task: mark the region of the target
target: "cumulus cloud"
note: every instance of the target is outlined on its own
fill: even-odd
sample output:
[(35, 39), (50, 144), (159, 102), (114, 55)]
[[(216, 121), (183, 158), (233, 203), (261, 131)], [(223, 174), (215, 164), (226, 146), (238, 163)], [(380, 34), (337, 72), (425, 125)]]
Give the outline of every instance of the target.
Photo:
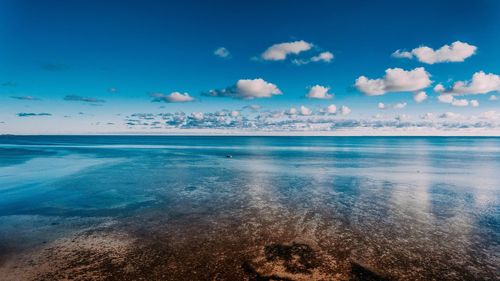
[(414, 49), (411, 52), (402, 50), (398, 50), (393, 53), (392, 56), (398, 58), (404, 58), (411, 59), (415, 57), (421, 62), (429, 64), (439, 63), (446, 62), (463, 62), (467, 58), (475, 54), (477, 47), (464, 42), (457, 41), (449, 45), (445, 45), (440, 48), (436, 50), (426, 46), (422, 46)]
[(369, 79), (365, 76), (361, 76), (356, 79), (355, 85), (358, 90), (369, 96), (383, 95), (389, 92), (401, 92), (416, 91), (427, 87), (431, 84), (430, 75), (422, 66), (409, 71), (399, 68), (386, 69), (384, 78), (373, 79)]
[(500, 120), (500, 112), (497, 112), (493, 110), (489, 111), (487, 111), (480, 114), (479, 117), (483, 119), (496, 120)]
[(313, 45), (312, 44), (302, 40), (292, 42), (276, 44), (271, 46), (267, 50), (262, 53), (261, 58), (265, 60), (278, 61), (286, 59), (288, 55), (293, 54), (299, 54), (300, 52), (307, 51), (311, 49)]
[(458, 81), (453, 84), (450, 88), (446, 88), (441, 84), (436, 85), (434, 89), (436, 92), (447, 93), (455, 95), (480, 94), (486, 94), (492, 92), (500, 92), (500, 76), (492, 73), (487, 74), (482, 71), (480, 71), (473, 74), (471, 81)]
[(63, 99), (67, 101), (79, 101), (91, 103), (104, 103), (105, 101), (101, 99), (94, 98), (88, 97), (84, 97), (76, 95), (66, 95)]
[(52, 114), (48, 113), (27, 113), (21, 112), (23, 113), (17, 113), (17, 116), (20, 117), (26, 117), (43, 116), (52, 116)]
[(241, 79), (237, 81), (236, 85), (227, 88), (215, 90), (211, 90), (202, 94), (206, 96), (217, 97), (228, 97), (240, 99), (268, 98), (269, 98), (275, 95), (281, 95), (282, 93), (280, 89), (274, 84), (268, 82), (260, 78), (257, 79)]
[(453, 95), (447, 94), (442, 94), (438, 96), (438, 100), (442, 103), (447, 103), (451, 104), (452, 103), (454, 99)]
[(440, 118), (451, 119), (457, 119), (461, 117), (461, 115), (456, 113), (450, 112), (446, 112), (444, 113), (439, 116)]
[(488, 100), (493, 101), (497, 101), (498, 99), (498, 97), (494, 95), (491, 95), (488, 99)]
[(201, 112), (193, 112), (191, 115), (192, 118), (199, 121), (204, 119), (204, 114)]
[(304, 106), (301, 106), (300, 109), (300, 115), (304, 116), (308, 116), (313, 114), (312, 110)]
[(286, 111), (285, 112), (286, 115), (288, 115), (292, 116), (297, 115), (298, 112), (296, 108), (294, 107), (292, 107)]
[(435, 114), (433, 113), (428, 112), (421, 116), (421, 119), (426, 120), (431, 120), (435, 119)]
[(468, 100), (464, 99), (453, 99), (453, 102), (452, 100), (451, 105), (458, 107), (465, 107), (469, 105), (469, 104)]
[(424, 101), (428, 98), (427, 94), (423, 91), (418, 91), (420, 92), (415, 93), (413, 97), (414, 101), (418, 103), (420, 103)]
[(168, 95), (161, 93), (151, 93), (150, 96), (153, 97), (153, 102), (157, 102), (176, 103), (189, 102), (194, 101), (194, 98), (192, 97), (187, 93), (181, 94), (183, 93), (177, 92), (173, 92)]
[(11, 98), (21, 100), (27, 100), (32, 101), (41, 100), (38, 98), (36, 98), (32, 96), (11, 96)]
[[(473, 132), (468, 129), (485, 129), (489, 132), (493, 129), (500, 129), (500, 113), (495, 111), (488, 111), (475, 116), (462, 116), (452, 112), (447, 112), (443, 114), (428, 113), (420, 116), (419, 120), (413, 120), (410, 115), (400, 114), (391, 118), (378, 114), (375, 118), (365, 119), (356, 119), (344, 117), (340, 118), (334, 114), (323, 114), (327, 111), (324, 109), (319, 112), (308, 115), (300, 115), (300, 111), (295, 109), (292, 115), (280, 111), (264, 111), (256, 115), (252, 112), (243, 112), (237, 116), (231, 116), (230, 110), (222, 110), (214, 112), (195, 112), (188, 114), (183, 112), (167, 113), (139, 113), (126, 116), (125, 124), (128, 128), (145, 129), (201, 129), (234, 130), (238, 132), (255, 132), (259, 131), (276, 132), (309, 131), (313, 132), (343, 130), (363, 130), (367, 129), (371, 132), (382, 130), (392, 132), (396, 129), (400, 129), (404, 132), (422, 132), (426, 133), (430, 130), (457, 132), (456, 130), (466, 130), (463, 132)], [(290, 115), (290, 118), (284, 118), (285, 115)], [(348, 110), (343, 109), (344, 113)]]
[(397, 103), (393, 105), (393, 108), (396, 109), (402, 109), (406, 107), (407, 105), (407, 103), (405, 102), (400, 102), (402, 103)]
[(386, 105), (384, 103), (380, 102), (379, 102), (377, 106), (378, 109), (386, 109)]
[(316, 85), (312, 87), (309, 90), (308, 94), (306, 94), (306, 97), (310, 99), (329, 99), (333, 98), (333, 94), (328, 93), (328, 92), (330, 89), (329, 87), (319, 86), (321, 85)]
[[(460, 107), (465, 107), (469, 105), (469, 101), (466, 99), (457, 99), (451, 94), (441, 94), (437, 97), (439, 102), (449, 104), (453, 106)], [(479, 104), (480, 103), (476, 100), (471, 100), (470, 103), (473, 107), (477, 107)]]
[(411, 118), (409, 117), (411, 116), (404, 114), (399, 114), (401, 115), (397, 115), (395, 118), (396, 120), (402, 122), (400, 121), (405, 121)]
[(335, 104), (332, 104), (328, 106), (325, 110), (326, 113), (329, 114), (336, 114), (337, 112), (337, 108)]
[(106, 90), (110, 93), (114, 93), (112, 94), (117, 93), (118, 93), (118, 89), (114, 87), (111, 87)]
[(221, 58), (229, 58), (230, 56), (230, 52), (224, 47), (220, 47), (215, 50), (214, 50), (213, 54)]
[(340, 108), (339, 113), (342, 115), (347, 115), (351, 113), (351, 109), (348, 107), (344, 105), (343, 104)]
[(334, 56), (331, 52), (327, 51), (321, 53), (316, 56), (313, 56), (311, 59), (312, 62), (320, 62), (322, 61), (327, 63), (331, 62), (331, 61), (334, 57)]

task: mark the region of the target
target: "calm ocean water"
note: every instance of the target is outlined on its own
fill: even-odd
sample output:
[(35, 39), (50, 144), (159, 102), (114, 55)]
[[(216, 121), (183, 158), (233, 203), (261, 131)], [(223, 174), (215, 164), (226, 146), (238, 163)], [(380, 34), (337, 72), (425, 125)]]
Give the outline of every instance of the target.
[[(141, 276), (151, 280), (252, 280), (272, 276), (296, 280), (361, 280), (352, 264), (359, 265), (377, 275), (396, 280), (498, 280), (500, 257), (500, 138), (450, 137), (198, 137), (128, 136), (0, 136), (0, 280), (59, 279), (70, 276), (83, 277), (90, 272), (111, 273), (119, 280), (125, 276)], [(79, 260), (86, 260), (84, 271)], [(299, 255), (298, 261), (287, 256)]]

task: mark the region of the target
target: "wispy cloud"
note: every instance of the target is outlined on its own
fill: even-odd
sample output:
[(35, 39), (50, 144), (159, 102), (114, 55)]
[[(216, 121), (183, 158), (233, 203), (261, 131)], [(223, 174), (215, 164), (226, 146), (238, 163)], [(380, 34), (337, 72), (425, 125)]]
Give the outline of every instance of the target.
[(95, 98), (79, 96), (80, 95), (66, 95), (63, 99), (67, 101), (78, 101), (90, 103), (103, 103), (106, 101), (104, 100)]
[(226, 59), (230, 58), (231, 54), (228, 49), (227, 49), (224, 47), (220, 47), (215, 50), (214, 50), (213, 54), (218, 57)]
[(17, 116), (20, 117), (27, 117), (44, 116), (52, 116), (52, 114), (48, 113), (30, 113), (20, 112), (22, 113), (17, 113)]
[(11, 96), (11, 98), (21, 100), (23, 100), (36, 101), (41, 99), (37, 98), (36, 98), (32, 96)]
[(41, 64), (41, 67), (45, 70), (55, 72), (60, 72), (69, 70), (71, 68), (69, 65), (62, 63), (56, 63), (48, 62), (50, 63), (45, 63)]
[(18, 84), (14, 81), (8, 81), (1, 83), (1, 86), (6, 87), (16, 87), (17, 85)]

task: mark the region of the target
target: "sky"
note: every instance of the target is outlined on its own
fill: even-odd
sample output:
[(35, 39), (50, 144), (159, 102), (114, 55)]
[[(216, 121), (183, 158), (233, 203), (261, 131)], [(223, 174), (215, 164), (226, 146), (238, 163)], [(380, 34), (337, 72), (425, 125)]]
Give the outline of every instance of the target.
[(488, 0), (464, 1), (360, 1), (152, 1), (1, 0), (0, 6), (0, 134), (161, 134), (165, 133), (240, 134), (365, 134), (500, 135), (500, 1)]

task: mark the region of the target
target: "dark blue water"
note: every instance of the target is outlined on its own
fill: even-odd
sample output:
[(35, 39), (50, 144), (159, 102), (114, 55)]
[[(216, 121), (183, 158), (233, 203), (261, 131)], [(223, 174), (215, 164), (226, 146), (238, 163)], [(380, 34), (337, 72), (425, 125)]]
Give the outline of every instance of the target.
[[(152, 281), (169, 267), (167, 280), (252, 279), (253, 274), (276, 275), (297, 280), (347, 280), (355, 278), (351, 266), (353, 262), (365, 265), (379, 274), (397, 280), (493, 280), (498, 278), (500, 259), (500, 138), (446, 137), (203, 137), (119, 136), (0, 136), (0, 276), (22, 276), (35, 279), (41, 276), (63, 279), (51, 270), (83, 277), (87, 271), (103, 274), (102, 259), (95, 260), (92, 270), (73, 272), (81, 263), (64, 264), (69, 253), (77, 254), (82, 247), (88, 247), (92, 257), (127, 256), (125, 260), (120, 259), (114, 273), (128, 266), (136, 269), (129, 271)], [(319, 262), (308, 271), (294, 272), (274, 259), (266, 260), (263, 249), (273, 244), (288, 245), (301, 243), (311, 248)], [(154, 260), (134, 259), (138, 251), (155, 253), (165, 262), (160, 267)], [(110, 241), (125, 243), (109, 249), (100, 244)], [(253, 265), (254, 273), (242, 270), (241, 263)], [(141, 273), (139, 268), (147, 268), (149, 273)], [(207, 267), (197, 271), (192, 267)]]

